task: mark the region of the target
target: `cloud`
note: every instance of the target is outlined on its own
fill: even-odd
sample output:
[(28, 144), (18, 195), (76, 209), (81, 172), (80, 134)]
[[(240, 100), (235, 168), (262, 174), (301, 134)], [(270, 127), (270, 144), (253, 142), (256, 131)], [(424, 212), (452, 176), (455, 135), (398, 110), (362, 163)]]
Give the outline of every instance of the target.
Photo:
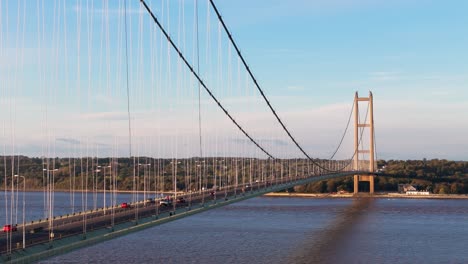
[(429, 91), (429, 93), (431, 96), (442, 97), (446, 97), (452, 95), (453, 95), (453, 93), (449, 91)]
[(300, 91), (304, 91), (304, 87), (302, 86), (288, 86), (287, 85), (286, 90), (294, 92)]
[[(256, 139), (257, 142), (262, 145), (266, 145), (283, 146), (287, 146), (288, 144), (286, 141), (278, 139)], [(235, 139), (231, 139), (232, 142), (239, 144), (251, 143), (252, 142), (248, 139), (241, 138), (237, 138)]]
[(79, 119), (93, 121), (117, 121), (128, 120), (128, 113), (124, 112), (98, 112), (96, 113), (88, 113), (79, 115)]
[(57, 138), (56, 141), (60, 142), (69, 143), (75, 145), (77, 145), (81, 143), (79, 140), (68, 138)]

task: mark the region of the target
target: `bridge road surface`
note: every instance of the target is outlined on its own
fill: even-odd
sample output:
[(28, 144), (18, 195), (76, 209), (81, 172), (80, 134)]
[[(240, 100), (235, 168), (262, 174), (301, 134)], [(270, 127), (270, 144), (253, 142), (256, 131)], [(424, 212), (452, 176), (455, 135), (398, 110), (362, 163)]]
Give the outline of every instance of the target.
[[(83, 234), (83, 220), (86, 216), (86, 230), (89, 231), (104, 228), (112, 228), (112, 208), (106, 208), (106, 215), (101, 207), (100, 209), (72, 215), (60, 216), (56, 217), (53, 221), (53, 240), (57, 240), (61, 238), (76, 235)], [(125, 222), (135, 221), (136, 211), (138, 211), (138, 218), (144, 218), (173, 211), (173, 205), (165, 206), (159, 205), (159, 200), (153, 200), (152, 203), (141, 201), (134, 204), (129, 204), (131, 208), (121, 208), (120, 205), (114, 207), (114, 225)], [(266, 182), (258, 182), (251, 185), (246, 189), (241, 186), (237, 187), (229, 186), (224, 189), (219, 189), (215, 195), (216, 197), (212, 195), (210, 190), (204, 192), (202, 195), (198, 194), (187, 194), (176, 196), (185, 198), (186, 203), (176, 203), (176, 208), (181, 208), (185, 207), (189, 209), (191, 205), (202, 204), (202, 197), (207, 202), (215, 199), (219, 200), (226, 199), (236, 193), (240, 195), (244, 192), (254, 189), (259, 189), (262, 185), (266, 185)], [(25, 225), (26, 247), (37, 244), (40, 244), (49, 242), (49, 224), (48, 220), (42, 220), (35, 222), (35, 221)], [(9, 233), (11, 240), (11, 251), (22, 249), (23, 234), (23, 227), (19, 226), (16, 232)], [(0, 253), (3, 254), (7, 253), (9, 239), (7, 239), (7, 233), (0, 233)]]
[[(55, 217), (53, 224), (53, 228), (54, 240), (71, 235), (83, 234), (84, 217), (86, 217), (86, 230), (90, 231), (101, 228), (111, 227), (112, 221), (112, 209), (107, 209), (104, 215), (104, 210), (100, 209), (96, 211), (60, 217)], [(129, 204), (130, 208), (120, 208), (120, 206), (114, 208), (114, 224), (118, 224), (123, 222), (127, 222), (135, 219), (137, 208), (139, 218), (144, 218), (152, 215), (156, 215), (156, 209), (161, 213), (170, 211), (174, 208), (171, 206), (163, 206), (156, 208), (160, 205), (156, 203), (149, 203), (139, 202), (135, 204)], [(49, 223), (46, 219), (40, 221), (25, 225), (26, 241), (26, 246), (42, 243), (49, 242)], [(22, 235), (23, 231), (22, 227), (18, 227), (17, 231), (11, 233), (11, 244), (13, 250), (22, 248), (22, 243), (23, 239)], [(8, 241), (6, 232), (0, 235), (0, 251), (3, 255), (7, 250), (7, 245)], [(187, 206), (187, 204), (176, 204), (177, 208)]]

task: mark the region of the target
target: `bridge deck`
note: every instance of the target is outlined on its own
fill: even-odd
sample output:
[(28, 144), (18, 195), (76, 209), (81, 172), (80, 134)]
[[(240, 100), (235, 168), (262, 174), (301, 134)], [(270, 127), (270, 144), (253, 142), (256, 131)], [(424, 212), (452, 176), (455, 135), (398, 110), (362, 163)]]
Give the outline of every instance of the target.
[(156, 203), (147, 204), (141, 202), (131, 205), (131, 208), (114, 208), (114, 215), (111, 209), (107, 209), (104, 215), (104, 210), (94, 211), (59, 217), (55, 217), (53, 227), (54, 239), (48, 239), (51, 232), (48, 227), (49, 221), (34, 222), (26, 225), (26, 248), (22, 250), (22, 227), (12, 234), (12, 244), (14, 248), (10, 254), (6, 252), (7, 247), (5, 233), (0, 236), (0, 247), (2, 254), (1, 260), (12, 263), (36, 261), (111, 239), (201, 212), (272, 192), (284, 190), (298, 185), (302, 185), (318, 181), (367, 173), (363, 172), (350, 171), (340, 173), (323, 175), (297, 179), (282, 179), (272, 182), (260, 182), (253, 184), (247, 189), (241, 187), (221, 189), (213, 196), (209, 191), (196, 195), (184, 195), (187, 203), (179, 204), (175, 206), (161, 207)]

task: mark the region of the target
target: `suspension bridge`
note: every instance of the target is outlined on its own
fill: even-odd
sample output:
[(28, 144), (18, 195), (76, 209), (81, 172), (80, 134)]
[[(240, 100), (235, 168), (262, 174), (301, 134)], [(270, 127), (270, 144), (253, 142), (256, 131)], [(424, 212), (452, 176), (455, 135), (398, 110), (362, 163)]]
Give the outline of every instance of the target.
[[(337, 146), (327, 158), (320, 158), (301, 142), (314, 140), (296, 137), (254, 74), (214, 1), (109, 1), (78, 0), (32, 1), (0, 1), (0, 57), (9, 63), (0, 65), (3, 132), (3, 153), (4, 228), (0, 238), (1, 260), (5, 262), (28, 262), (46, 258), (184, 217), (267, 193), (286, 190), (295, 186), (342, 177), (354, 177), (354, 193), (359, 192), (359, 181), (368, 182), (367, 192), (374, 193), (374, 178), (377, 174), (372, 92), (366, 97), (360, 97), (356, 91), (350, 109), (343, 131), (338, 132)], [(40, 217), (31, 219), (19, 194), (22, 185), (23, 191), (40, 187), (42, 203)], [(68, 211), (58, 213), (56, 195), (57, 190), (69, 192)], [(126, 191), (132, 196), (123, 201), (121, 191)], [(35, 157), (31, 163), (24, 155)], [(353, 120), (355, 130), (349, 129)]]

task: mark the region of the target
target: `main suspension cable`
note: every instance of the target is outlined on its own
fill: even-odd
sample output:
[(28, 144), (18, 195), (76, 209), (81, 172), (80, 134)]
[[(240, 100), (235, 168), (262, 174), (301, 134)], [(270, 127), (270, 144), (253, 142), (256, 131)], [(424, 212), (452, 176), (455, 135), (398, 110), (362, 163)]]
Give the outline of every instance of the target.
[(227, 110), (214, 95), (211, 91), (205, 84), (198, 74), (194, 69), (194, 67), (190, 64), (182, 53), (176, 45), (172, 40), (167, 32), (151, 10), (147, 4), (144, 0), (139, 0), (143, 5), (155, 23), (159, 28), (173, 48), (177, 53), (184, 63), (190, 70), (193, 75), (195, 76), (199, 83), (223, 111), (227, 117), (231, 120), (244, 135), (253, 143), (264, 153), (270, 158), (275, 159), (275, 157), (268, 152), (256, 141), (245, 131), (229, 113)]
[[(213, 8), (217, 15), (217, 16), (237, 53), (253, 82), (275, 117), (289, 137), (300, 151), (313, 163), (322, 169), (331, 172), (336, 172), (335, 170), (331, 170), (326, 168), (322, 166), (311, 158), (292, 135), (291, 133), (278, 115), (276, 111), (273, 107), (258, 83), (252, 72), (247, 64), (238, 47), (220, 14), (213, 0), (209, 0)], [(335, 151), (332, 156), (329, 160), (333, 158), (338, 150), (340, 148), (347, 130), (349, 126), (349, 121), (351, 118), (351, 114), (350, 116), (346, 128), (338, 147)], [(336, 171), (341, 171), (343, 168), (342, 169)]]
[(223, 27), (238, 55), (247, 71), (249, 75), (253, 81), (257, 89), (280, 124), (289, 137), (300, 151), (311, 161), (318, 166), (324, 170), (332, 171), (322, 166), (313, 160), (305, 151), (296, 140), (278, 115), (276, 111), (273, 107), (258, 83), (252, 72), (247, 64), (238, 47), (220, 14), (213, 0), (209, 0), (220, 21)]
[(334, 152), (329, 159), (329, 160), (333, 159), (336, 154), (340, 148), (343, 142), (347, 132), (350, 123), (354, 108), (354, 102), (353, 102), (349, 116), (347, 123), (347, 124), (343, 133), (340, 141), (337, 147)]

